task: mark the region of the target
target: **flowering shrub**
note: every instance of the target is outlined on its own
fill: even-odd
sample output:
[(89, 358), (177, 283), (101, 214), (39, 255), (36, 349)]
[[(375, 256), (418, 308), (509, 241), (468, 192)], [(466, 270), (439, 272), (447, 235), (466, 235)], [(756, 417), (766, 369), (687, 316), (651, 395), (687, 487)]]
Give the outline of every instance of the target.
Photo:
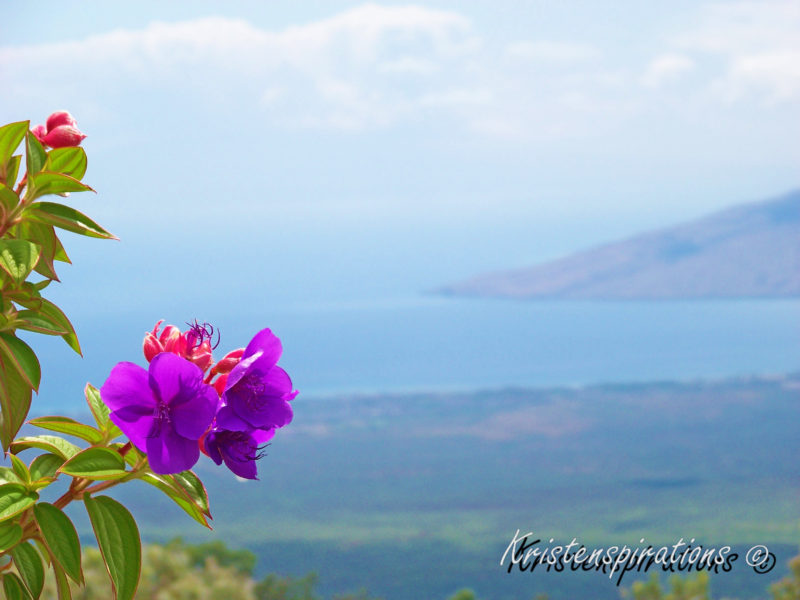
[[(279, 339), (267, 328), (258, 332), (246, 347), (232, 351), (214, 363), (215, 329), (195, 321), (185, 332), (170, 324), (162, 330), (160, 321), (144, 338), (143, 349), (148, 369), (127, 361), (118, 363), (99, 390), (88, 383), (84, 392), (95, 424), (89, 425), (64, 416), (37, 417), (27, 422), (52, 434), (18, 437), (42, 374), (36, 354), (15, 332), (23, 330), (61, 337), (74, 351), (81, 353), (75, 330), (64, 313), (41, 294), (52, 281), (58, 281), (55, 262), (70, 262), (56, 230), (105, 239), (117, 239), (87, 216), (66, 205), (42, 200), (46, 196), (94, 190), (82, 182), (88, 161), (80, 144), (85, 137), (70, 114), (60, 110), (32, 129), (27, 121), (0, 126), (0, 442), (12, 465), (0, 468), (0, 575), (5, 596), (11, 600), (41, 597), (46, 567), (52, 567), (59, 599), (71, 598), (70, 582), (83, 583), (80, 545), (76, 530), (62, 509), (74, 500), (84, 503), (117, 599), (130, 600), (135, 594), (141, 567), (141, 545), (136, 521), (122, 504), (98, 492), (137, 478), (158, 488), (198, 523), (208, 527), (209, 503), (203, 483), (191, 470), (203, 453), (244, 479), (257, 479), (256, 462), (277, 429), (289, 423), (293, 415), (290, 403), (297, 394), (287, 373), (277, 363), (283, 350)], [(40, 491), (59, 481), (69, 481), (66, 491), (52, 503), (40, 501)], [(27, 463), (17, 455), (31, 448), (39, 452)], [(15, 152), (24, 144), (25, 173), (20, 177), (23, 155)], [(53, 433), (80, 439), (81, 446)]]

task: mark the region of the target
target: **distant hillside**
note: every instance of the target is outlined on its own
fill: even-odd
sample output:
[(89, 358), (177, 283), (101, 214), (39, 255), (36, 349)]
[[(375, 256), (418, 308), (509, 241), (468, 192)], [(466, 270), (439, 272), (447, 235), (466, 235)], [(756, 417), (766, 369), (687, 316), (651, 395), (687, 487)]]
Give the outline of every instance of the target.
[(680, 225), (643, 234), (626, 240), (597, 247), (561, 259), (527, 268), (485, 274), (439, 289), (442, 294), (520, 298), (609, 299), (656, 299), (750, 297), (800, 297), (800, 189), (776, 199), (735, 207)]

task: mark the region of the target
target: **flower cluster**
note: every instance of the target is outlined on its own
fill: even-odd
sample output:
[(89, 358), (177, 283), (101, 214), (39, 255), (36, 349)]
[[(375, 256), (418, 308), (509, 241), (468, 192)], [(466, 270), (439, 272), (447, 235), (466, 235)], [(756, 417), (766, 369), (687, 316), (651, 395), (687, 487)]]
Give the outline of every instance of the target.
[(176, 473), (189, 469), (198, 461), (201, 450), (219, 465), (223, 462), (239, 477), (257, 479), (256, 461), (263, 456), (264, 444), (273, 437), (275, 430), (289, 423), (293, 415), (290, 403), (297, 394), (287, 373), (277, 364), (282, 352), (281, 342), (268, 328), (257, 333), (246, 348), (232, 351), (214, 365), (212, 341), (215, 333), (211, 325), (194, 323), (185, 333), (171, 324), (160, 330), (161, 321), (145, 335), (143, 349), (149, 370), (128, 362), (117, 363), (101, 390), (101, 397), (111, 410), (110, 418), (148, 458), (153, 472), (163, 474)]
[(58, 111), (51, 114), (48, 118), (45, 125), (38, 125), (33, 127), (31, 131), (38, 140), (43, 144), (54, 148), (71, 147), (78, 146), (86, 136), (77, 127), (77, 123), (70, 113), (66, 111)]

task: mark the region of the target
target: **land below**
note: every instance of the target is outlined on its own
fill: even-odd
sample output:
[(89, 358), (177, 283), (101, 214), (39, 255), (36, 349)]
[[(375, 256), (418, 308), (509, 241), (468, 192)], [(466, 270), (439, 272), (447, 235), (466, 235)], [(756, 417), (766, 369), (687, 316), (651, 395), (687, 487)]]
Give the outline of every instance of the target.
[[(755, 574), (741, 562), (732, 572), (711, 576), (715, 596), (762, 597), (767, 584), (783, 575), (787, 559), (797, 554), (800, 535), (800, 438), (796, 433), (800, 415), (800, 374), (779, 377), (541, 389), (506, 389), (456, 393), (360, 395), (295, 400), (295, 422), (279, 432), (259, 466), (260, 482), (242, 481), (205, 459), (195, 469), (208, 487), (216, 531), (206, 532), (156, 490), (144, 484), (131, 484), (117, 494), (138, 518), (145, 541), (165, 541), (180, 535), (187, 541), (224, 540), (230, 547), (247, 547), (259, 556), (257, 571), (299, 575), (316, 570), (324, 596), (363, 587), (389, 600), (443, 598), (462, 587), (472, 587), (482, 599), (520, 599), (545, 591), (552, 598), (619, 598), (618, 589), (599, 573), (507, 573), (498, 563), (517, 528), (565, 544), (575, 538), (590, 547), (641, 543), (670, 544), (693, 538), (706, 546), (767, 544), (777, 556), (778, 566), (768, 576)], [(80, 506), (71, 511), (87, 544), (92, 537)]]

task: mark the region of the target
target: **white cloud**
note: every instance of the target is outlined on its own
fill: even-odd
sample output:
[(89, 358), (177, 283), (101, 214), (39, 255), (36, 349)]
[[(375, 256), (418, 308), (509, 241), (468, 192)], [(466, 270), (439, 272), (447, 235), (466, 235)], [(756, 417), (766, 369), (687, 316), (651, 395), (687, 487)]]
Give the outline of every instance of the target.
[(677, 80), (683, 75), (694, 68), (695, 62), (685, 55), (675, 54), (666, 54), (656, 58), (650, 62), (642, 79), (645, 86), (650, 87), (659, 87), (667, 83), (671, 83)]
[(560, 63), (567, 62), (583, 61), (599, 57), (599, 51), (594, 47), (588, 44), (547, 41), (520, 41), (508, 45), (505, 50), (506, 55), (511, 58), (529, 61), (539, 61)]
[(713, 76), (712, 89), (729, 102), (754, 97), (770, 103), (800, 100), (800, 4), (795, 0), (768, 0), (757, 2), (740, 2), (710, 5), (701, 12), (698, 25), (690, 30), (674, 37), (674, 46), (695, 55), (698, 60), (723, 60), (722, 69)]
[(669, 90), (685, 101), (697, 87), (709, 87), (729, 101), (756, 95), (774, 103), (800, 97), (800, 53), (796, 34), (800, 8), (789, 2), (723, 4), (698, 11), (693, 28), (677, 35), (641, 69), (624, 61), (632, 58), (581, 40), (527, 39), (509, 43), (490, 34), (458, 12), (417, 6), (362, 5), (321, 20), (276, 31), (260, 28), (242, 19), (215, 17), (172, 23), (153, 23), (139, 30), (117, 30), (69, 42), (0, 48), (6, 96), (0, 99), (0, 108), (14, 102), (23, 106), (47, 97), (54, 89), (78, 90), (93, 104), (111, 110), (123, 96), (140, 95), (151, 99), (164, 92), (217, 106), (223, 100), (225, 110), (255, 111), (257, 125), (361, 131), (414, 123), (443, 123), (486, 136), (544, 140), (607, 135), (627, 119), (639, 118)]

